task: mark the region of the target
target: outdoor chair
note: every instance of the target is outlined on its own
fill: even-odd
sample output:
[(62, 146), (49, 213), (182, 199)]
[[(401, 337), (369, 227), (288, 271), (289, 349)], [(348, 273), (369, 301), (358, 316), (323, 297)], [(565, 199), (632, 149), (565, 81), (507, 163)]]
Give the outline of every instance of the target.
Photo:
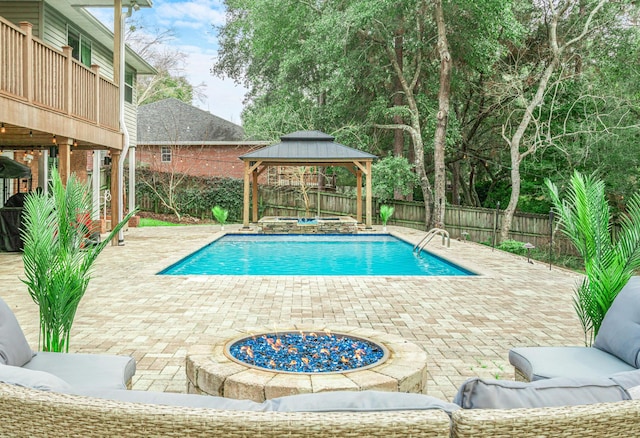
[(619, 293), (604, 318), (593, 347), (564, 346), (558, 347), (521, 347), (510, 349), (509, 360), (514, 367), (516, 380), (530, 381), (560, 377), (572, 377), (577, 378), (607, 376), (615, 373), (634, 370), (640, 368), (640, 276), (633, 276)]

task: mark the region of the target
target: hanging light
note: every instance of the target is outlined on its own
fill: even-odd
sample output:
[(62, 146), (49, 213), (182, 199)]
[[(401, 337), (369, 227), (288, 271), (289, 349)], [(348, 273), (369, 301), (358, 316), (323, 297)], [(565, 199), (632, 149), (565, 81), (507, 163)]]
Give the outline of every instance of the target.
[(32, 130), (30, 130), (29, 135), (32, 139), (33, 136), (33, 134)]
[(52, 142), (53, 144), (57, 144), (57, 139), (55, 134), (53, 134), (52, 138)]
[(4, 133), (3, 134), (7, 131), (6, 130), (4, 123), (2, 123), (0, 129), (0, 133)]
[(77, 140), (74, 139), (73, 144), (74, 147), (77, 147), (78, 145)]

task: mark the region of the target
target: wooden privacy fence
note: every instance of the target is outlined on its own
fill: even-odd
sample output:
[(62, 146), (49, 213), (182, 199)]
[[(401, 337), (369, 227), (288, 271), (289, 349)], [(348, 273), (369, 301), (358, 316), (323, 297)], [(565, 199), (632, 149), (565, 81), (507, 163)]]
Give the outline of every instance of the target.
[[(468, 239), (472, 241), (493, 243), (494, 236), (499, 234), (505, 212), (492, 209), (447, 205), (445, 212), (445, 228), (452, 238)], [(259, 189), (259, 216), (285, 216), (304, 217), (306, 213), (302, 197), (295, 188), (276, 189), (263, 185)], [(539, 248), (548, 248), (549, 243), (550, 227), (548, 215), (524, 213), (515, 213), (510, 234), (510, 239), (532, 244)], [(320, 192), (319, 207), (317, 192), (309, 192), (309, 216), (320, 216), (343, 215), (356, 216), (356, 196), (326, 192)], [(426, 230), (424, 204), (420, 202), (390, 201), (385, 203), (394, 207), (395, 211), (388, 224), (408, 227), (421, 230)], [(142, 210), (160, 213), (171, 213), (155, 199), (148, 196), (139, 196), (137, 200)], [(564, 254), (575, 254), (571, 243), (561, 233), (554, 232), (554, 251)], [(379, 224), (379, 208), (381, 203), (374, 199), (374, 221)], [(182, 213), (197, 217), (203, 216), (201, 211), (183, 211)]]
[[(447, 205), (445, 212), (445, 228), (452, 238), (466, 239), (478, 242), (493, 242), (494, 236), (499, 234), (505, 212), (493, 209)], [(297, 191), (278, 189), (263, 186), (259, 188), (261, 216), (305, 216), (306, 212), (301, 196)], [(540, 248), (548, 247), (550, 238), (550, 224), (548, 215), (524, 213), (515, 213), (510, 233), (510, 239), (530, 243)], [(309, 210), (311, 216), (348, 215), (356, 217), (356, 199), (352, 196), (321, 191), (318, 205), (317, 192), (309, 192)], [(422, 230), (426, 230), (424, 204), (421, 202), (389, 201), (384, 203), (393, 206), (395, 211), (388, 225), (399, 225)], [(558, 233), (554, 234), (554, 248), (561, 253), (573, 253), (570, 242)], [(381, 204), (374, 198), (374, 220), (379, 221), (379, 208)]]

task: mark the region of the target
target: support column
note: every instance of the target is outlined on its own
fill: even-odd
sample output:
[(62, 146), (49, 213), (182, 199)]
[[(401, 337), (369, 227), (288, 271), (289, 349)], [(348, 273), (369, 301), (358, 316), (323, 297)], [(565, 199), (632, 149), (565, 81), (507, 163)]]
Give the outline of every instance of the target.
[(122, 17), (122, 0), (114, 0), (114, 34), (113, 57), (113, 82), (118, 86), (120, 86), (119, 80), (120, 63), (124, 61), (121, 60), (120, 51), (121, 40), (124, 36), (123, 37), (121, 27), (120, 25)]
[[(119, 150), (111, 150), (111, 188), (110, 186), (111, 194), (111, 229), (113, 229), (117, 223), (120, 212), (119, 209), (119, 204), (118, 200), (121, 199), (121, 188), (118, 183), (119, 179), (119, 168), (118, 164), (121, 154)], [(111, 246), (117, 246), (119, 243), (119, 236), (115, 235), (111, 242)]]
[(44, 194), (48, 196), (49, 190), (49, 183), (48, 185), (49, 177), (49, 169), (48, 165), (49, 161), (49, 150), (45, 148), (41, 152), (38, 162), (38, 187), (42, 189)]
[(100, 219), (100, 209), (101, 205), (100, 192), (100, 169), (102, 161), (101, 158), (101, 150), (94, 150), (92, 160), (92, 206), (93, 204), (92, 213), (92, 220), (96, 221)]
[(366, 164), (366, 228), (371, 230), (372, 226), (372, 164), (369, 160)]
[(254, 223), (257, 223), (259, 219), (258, 216), (258, 172), (255, 168), (252, 173), (252, 204), (253, 208), (252, 215)]
[(243, 198), (243, 227), (248, 230), (249, 226), (250, 202), (250, 165), (249, 161), (244, 161), (244, 183), (243, 187), (244, 191)]
[(128, 185), (129, 189), (128, 200), (128, 211), (133, 211), (137, 207), (136, 202), (136, 149), (135, 145), (131, 145), (129, 149), (129, 181)]
[(356, 219), (358, 223), (362, 223), (362, 171), (357, 168), (356, 173), (357, 180), (356, 185), (357, 201), (356, 212)]
[(59, 173), (62, 183), (66, 186), (71, 173), (71, 167), (70, 158), (71, 146), (73, 142), (72, 140), (67, 138), (61, 137), (57, 137), (58, 153), (58, 169)]

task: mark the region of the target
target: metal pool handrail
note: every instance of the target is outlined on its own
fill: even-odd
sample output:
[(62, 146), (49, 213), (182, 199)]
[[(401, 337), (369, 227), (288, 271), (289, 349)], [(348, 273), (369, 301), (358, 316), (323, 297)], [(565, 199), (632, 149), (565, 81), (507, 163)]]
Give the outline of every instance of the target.
[(445, 238), (447, 243), (447, 248), (451, 247), (450, 246), (450, 239), (449, 234), (446, 230), (438, 228), (432, 228), (423, 238), (419, 243), (414, 246), (413, 251), (419, 255), (426, 245), (437, 235), (442, 235), (442, 245), (445, 246)]

